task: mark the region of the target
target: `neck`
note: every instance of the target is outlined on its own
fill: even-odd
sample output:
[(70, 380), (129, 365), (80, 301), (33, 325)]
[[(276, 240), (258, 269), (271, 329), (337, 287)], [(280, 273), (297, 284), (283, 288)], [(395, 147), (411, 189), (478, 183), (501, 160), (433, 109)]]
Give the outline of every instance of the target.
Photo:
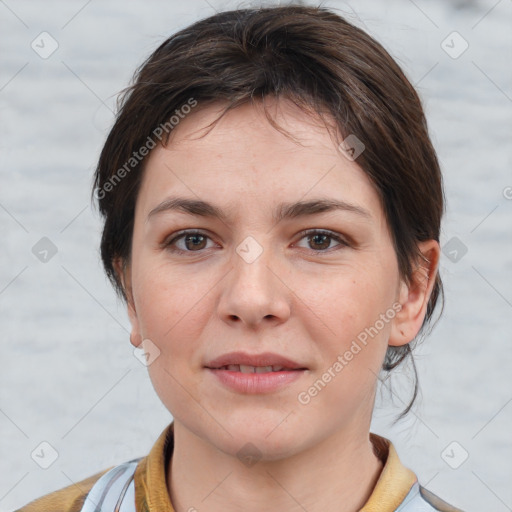
[(285, 510), (292, 512), (352, 512), (363, 507), (373, 490), (382, 470), (383, 463), (375, 454), (367, 431), (338, 432), (314, 446), (285, 459), (275, 460), (260, 460), (255, 465), (246, 466), (237, 458), (220, 451), (190, 431), (182, 424), (175, 422), (174, 435), (174, 449), (170, 464), (167, 485), (175, 512), (186, 512), (207, 508), (209, 512), (227, 512), (243, 510), (249, 512), (262, 511), (275, 512)]

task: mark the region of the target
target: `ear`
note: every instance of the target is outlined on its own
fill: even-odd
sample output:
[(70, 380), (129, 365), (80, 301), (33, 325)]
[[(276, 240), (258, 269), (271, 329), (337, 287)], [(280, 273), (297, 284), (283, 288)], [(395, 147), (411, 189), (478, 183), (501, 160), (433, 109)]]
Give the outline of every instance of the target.
[(436, 280), (440, 255), (439, 243), (434, 240), (428, 240), (417, 244), (422, 255), (413, 273), (409, 284), (401, 281), (399, 289), (398, 300), (401, 306), (401, 310), (396, 315), (392, 321), (391, 330), (388, 345), (393, 346), (400, 346), (409, 343), (418, 333), (423, 323), (426, 313), (428, 302)]
[(122, 284), (127, 300), (127, 311), (131, 325), (130, 342), (135, 347), (139, 347), (143, 340), (140, 330), (140, 326), (139, 322), (133, 297), (131, 282), (131, 269), (129, 263), (124, 267), (121, 258), (116, 258), (113, 262), (113, 266)]

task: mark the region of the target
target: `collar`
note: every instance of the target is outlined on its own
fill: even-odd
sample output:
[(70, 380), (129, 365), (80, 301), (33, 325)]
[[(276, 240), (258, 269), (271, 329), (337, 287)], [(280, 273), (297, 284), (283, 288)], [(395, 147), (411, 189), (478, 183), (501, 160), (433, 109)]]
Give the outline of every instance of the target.
[[(148, 455), (139, 462), (135, 474), (135, 485), (136, 507), (137, 512), (174, 512), (167, 489), (166, 476), (166, 468), (168, 468), (174, 445), (174, 422), (173, 421), (161, 434)], [(370, 497), (360, 512), (395, 512), (417, 480), (416, 475), (409, 469), (402, 464), (392, 443), (387, 439), (376, 434), (370, 433), (370, 438), (377, 456), (382, 460), (384, 467)]]

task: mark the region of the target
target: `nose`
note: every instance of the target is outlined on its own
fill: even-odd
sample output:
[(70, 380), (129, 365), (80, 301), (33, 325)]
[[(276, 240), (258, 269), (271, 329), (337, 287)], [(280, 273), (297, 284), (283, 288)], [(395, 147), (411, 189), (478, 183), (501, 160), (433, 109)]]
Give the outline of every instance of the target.
[(224, 321), (233, 324), (239, 323), (255, 329), (271, 323), (277, 325), (289, 319), (291, 309), (290, 302), (292, 293), (285, 283), (283, 267), (273, 255), (271, 250), (267, 248), (263, 250), (256, 259), (245, 257), (243, 251), (235, 252), (232, 259), (233, 265), (221, 285), (221, 295), (218, 306), (218, 313)]

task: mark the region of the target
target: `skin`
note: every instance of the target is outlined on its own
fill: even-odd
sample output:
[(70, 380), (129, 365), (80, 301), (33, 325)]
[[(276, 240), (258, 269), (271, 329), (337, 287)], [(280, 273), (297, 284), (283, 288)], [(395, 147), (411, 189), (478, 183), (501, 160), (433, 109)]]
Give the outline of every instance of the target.
[[(388, 345), (404, 345), (413, 339), (422, 325), (438, 265), (439, 245), (433, 240), (420, 243), (420, 249), (429, 262), (421, 262), (409, 285), (401, 278), (387, 223), (375, 189), (359, 166), (342, 155), (323, 124), (287, 101), (266, 100), (277, 123), (299, 140), (300, 145), (273, 128), (258, 105), (244, 105), (229, 112), (205, 137), (202, 129), (218, 117), (220, 103), (192, 111), (174, 130), (167, 146), (157, 146), (149, 155), (136, 205), (131, 259), (123, 275), (120, 261), (115, 262), (127, 292), (132, 344), (136, 346), (148, 338), (161, 352), (148, 368), (155, 390), (175, 420), (175, 445), (167, 485), (176, 512), (197, 508), (215, 511), (355, 511), (362, 507), (370, 495), (383, 467), (373, 451), (369, 433), (378, 374)], [(202, 366), (209, 360), (235, 350), (257, 353), (269, 351), (284, 355), (309, 368), (299, 379), (277, 392), (261, 395), (241, 394), (226, 388)], [(349, 348), (354, 339), (397, 302), (402, 310), (305, 406), (297, 400), (298, 393), (305, 391)], [(344, 200), (367, 210), (369, 217), (339, 210), (275, 222), (271, 215), (279, 203), (319, 198)], [(171, 195), (212, 202), (228, 215), (224, 221), (172, 210), (148, 217), (149, 212)], [(250, 235), (264, 251), (249, 264), (235, 250)], [(259, 449), (261, 459), (251, 467), (242, 463), (236, 453), (249, 442)], [(207, 239), (179, 240), (166, 248), (163, 243), (183, 229), (200, 229)], [(332, 231), (348, 243), (306, 235), (301, 231), (312, 228)]]

